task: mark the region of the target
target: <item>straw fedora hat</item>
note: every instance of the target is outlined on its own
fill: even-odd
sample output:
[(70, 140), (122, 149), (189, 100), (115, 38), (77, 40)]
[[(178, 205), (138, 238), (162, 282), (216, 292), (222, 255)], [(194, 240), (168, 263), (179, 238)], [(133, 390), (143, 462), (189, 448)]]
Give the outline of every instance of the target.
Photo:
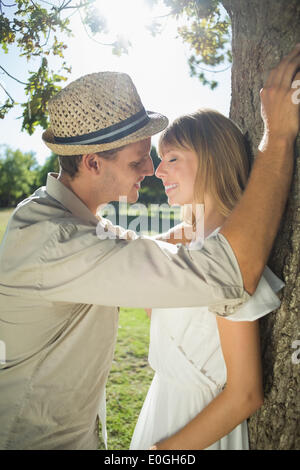
[(160, 114), (145, 110), (140, 98), (131, 79), (127, 74), (115, 72), (102, 72), (86, 75), (71, 83), (54, 96), (49, 102), (48, 107), (50, 119), (50, 127), (43, 133), (42, 138), (46, 145), (57, 155), (78, 155), (103, 151), (115, 148), (147, 138), (163, 130), (168, 124), (168, 119)]

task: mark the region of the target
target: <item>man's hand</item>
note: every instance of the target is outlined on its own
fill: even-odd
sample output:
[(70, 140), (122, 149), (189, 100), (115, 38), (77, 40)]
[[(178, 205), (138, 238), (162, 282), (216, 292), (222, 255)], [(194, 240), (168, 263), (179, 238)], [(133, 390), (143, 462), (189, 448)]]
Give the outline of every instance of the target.
[(299, 131), (299, 105), (293, 97), (295, 94), (295, 88), (292, 88), (292, 83), (296, 80), (300, 80), (300, 43), (270, 72), (264, 88), (260, 91), (261, 101), (261, 113), (265, 129), (263, 138), (259, 148), (262, 152), (269, 142), (270, 138), (278, 140), (282, 139), (293, 140)]
[(284, 211), (293, 174), (294, 156), (294, 141), (299, 129), (299, 103), (292, 99), (295, 90), (292, 86), (292, 82), (297, 79), (297, 72), (300, 67), (300, 47), (298, 44), (291, 53), (281, 61), (277, 67), (272, 70), (261, 93), (262, 113), (265, 129), (264, 136), (254, 163), (247, 186), (241, 199), (225, 222), (220, 231), (225, 237), (231, 246), (236, 256), (242, 274), (245, 290), (253, 295), (267, 261), (280, 224), (280, 220)]

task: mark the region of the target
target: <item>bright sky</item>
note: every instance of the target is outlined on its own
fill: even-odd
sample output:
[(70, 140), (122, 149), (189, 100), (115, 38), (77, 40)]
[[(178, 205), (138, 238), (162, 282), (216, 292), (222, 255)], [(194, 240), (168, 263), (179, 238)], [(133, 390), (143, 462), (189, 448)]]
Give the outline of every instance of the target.
[[(126, 72), (132, 77), (146, 109), (163, 113), (171, 120), (182, 114), (193, 111), (201, 107), (209, 107), (217, 110), (228, 116), (230, 103), (230, 81), (231, 69), (215, 74), (206, 74), (210, 78), (218, 79), (220, 85), (212, 92), (208, 86), (203, 86), (196, 77), (190, 78), (188, 63), (189, 51), (180, 38), (176, 39), (177, 22), (169, 17), (162, 18), (164, 28), (162, 33), (153, 38), (144, 26), (154, 17), (164, 15), (168, 12), (160, 1), (155, 9), (150, 10), (145, 0), (98, 0), (102, 13), (106, 16), (109, 29), (128, 36), (132, 44), (129, 53), (118, 57), (113, 55), (110, 47), (101, 45), (89, 38), (85, 31), (78, 14), (72, 16), (71, 27), (75, 35), (67, 41), (68, 47), (65, 52), (66, 61), (72, 66), (72, 72), (66, 84), (88, 73), (103, 71), (117, 71)], [(11, 110), (4, 120), (0, 121), (0, 142), (23, 151), (35, 151), (38, 162), (42, 164), (50, 153), (49, 149), (43, 144), (41, 137), (43, 129), (38, 127), (33, 136), (21, 131), (21, 120), (16, 118), (22, 114), (22, 110), (19, 106), (16, 110)], [(27, 70), (33, 70), (33, 65), (18, 57), (16, 49), (11, 48), (8, 55), (0, 51), (0, 64), (10, 73), (22, 81), (26, 81)], [(18, 84), (7, 76), (0, 74), (0, 81), (17, 102), (23, 99), (22, 85)], [(104, 42), (113, 42), (115, 36), (110, 35), (106, 37), (96, 38)], [(7, 98), (0, 87), (0, 101)], [(56, 63), (54, 59), (50, 64), (54, 70)], [(158, 137), (154, 135), (152, 143), (156, 144)], [(35, 64), (39, 65), (41, 59), (35, 59)], [(224, 64), (219, 69), (225, 68)]]

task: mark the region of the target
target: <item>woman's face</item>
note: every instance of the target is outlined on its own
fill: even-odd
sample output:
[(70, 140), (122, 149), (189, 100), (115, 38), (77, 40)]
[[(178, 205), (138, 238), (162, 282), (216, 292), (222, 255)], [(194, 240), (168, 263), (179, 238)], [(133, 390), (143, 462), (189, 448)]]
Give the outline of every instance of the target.
[(155, 175), (162, 180), (168, 199), (168, 203), (171, 205), (177, 205), (192, 204), (194, 197), (194, 187), (198, 165), (198, 159), (194, 151), (168, 146), (164, 146), (164, 152), (159, 165), (156, 170)]

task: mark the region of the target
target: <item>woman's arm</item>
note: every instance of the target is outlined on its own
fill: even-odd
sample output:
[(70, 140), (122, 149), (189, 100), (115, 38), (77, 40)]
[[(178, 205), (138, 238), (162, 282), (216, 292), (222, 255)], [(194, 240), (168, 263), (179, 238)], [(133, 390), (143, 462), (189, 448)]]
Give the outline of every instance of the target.
[(155, 445), (154, 449), (175, 449), (198, 450), (206, 448), (226, 435), (258, 409), (263, 403), (262, 372), (261, 368), (259, 330), (258, 321), (250, 322), (235, 322), (221, 318), (217, 319), (222, 349), (227, 369), (227, 384), (223, 391), (190, 422), (177, 433)]

